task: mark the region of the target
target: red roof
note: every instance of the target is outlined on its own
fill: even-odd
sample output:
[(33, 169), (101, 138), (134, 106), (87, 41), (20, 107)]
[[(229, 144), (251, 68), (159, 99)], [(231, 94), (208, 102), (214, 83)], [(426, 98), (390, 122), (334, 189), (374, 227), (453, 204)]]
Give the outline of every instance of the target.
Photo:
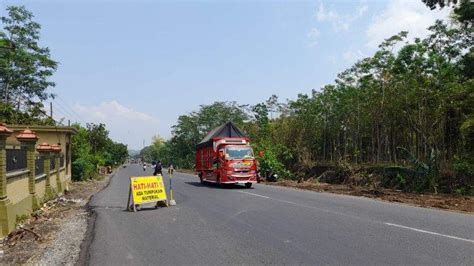
[(22, 141), (32, 141), (36, 142), (38, 139), (38, 138), (34, 132), (29, 129), (24, 129), (20, 134), (16, 136), (17, 140)]
[(13, 131), (7, 128), (5, 124), (0, 122), (0, 135), (9, 135), (13, 133)]
[(40, 152), (48, 152), (52, 150), (52, 147), (47, 143), (45, 142), (41, 144), (37, 147), (37, 151)]

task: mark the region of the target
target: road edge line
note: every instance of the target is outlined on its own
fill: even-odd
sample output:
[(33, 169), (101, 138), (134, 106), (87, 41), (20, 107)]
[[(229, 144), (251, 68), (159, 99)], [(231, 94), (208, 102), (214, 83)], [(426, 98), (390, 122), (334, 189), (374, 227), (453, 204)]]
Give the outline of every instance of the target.
[(456, 240), (463, 241), (474, 244), (474, 240), (464, 238), (448, 235), (430, 231), (420, 229), (406, 226), (401, 225), (392, 223), (384, 222), (385, 225), (396, 227), (409, 230), (437, 236), (439, 236)]
[(267, 199), (271, 199), (270, 197), (257, 194), (243, 191), (237, 191), (237, 192), (246, 194), (255, 196)]

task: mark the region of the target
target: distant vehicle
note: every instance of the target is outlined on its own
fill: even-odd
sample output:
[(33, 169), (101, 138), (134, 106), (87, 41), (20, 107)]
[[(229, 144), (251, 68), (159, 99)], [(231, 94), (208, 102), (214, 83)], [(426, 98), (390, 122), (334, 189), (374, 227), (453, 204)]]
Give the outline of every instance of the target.
[(257, 183), (257, 177), (256, 173), (257, 167), (253, 150), (250, 145), (250, 141), (233, 123), (229, 122), (212, 130), (208, 134), (196, 147), (196, 170), (201, 182), (209, 182), (221, 184), (244, 184), (247, 189), (251, 187), (253, 183)]

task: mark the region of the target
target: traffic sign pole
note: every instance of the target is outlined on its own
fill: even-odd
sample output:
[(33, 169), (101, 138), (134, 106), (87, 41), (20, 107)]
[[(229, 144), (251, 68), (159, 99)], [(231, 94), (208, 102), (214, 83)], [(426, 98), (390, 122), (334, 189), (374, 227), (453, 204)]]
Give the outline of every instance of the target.
[(170, 206), (174, 206), (176, 205), (176, 201), (174, 200), (172, 184), (172, 181), (174, 169), (173, 168), (169, 168), (171, 169), (168, 169), (169, 175), (169, 181), (170, 197), (169, 204)]

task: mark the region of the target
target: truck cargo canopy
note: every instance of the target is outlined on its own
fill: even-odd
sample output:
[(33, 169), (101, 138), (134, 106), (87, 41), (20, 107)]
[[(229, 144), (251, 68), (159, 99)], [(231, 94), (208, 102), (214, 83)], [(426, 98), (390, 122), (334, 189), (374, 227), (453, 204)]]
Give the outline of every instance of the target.
[(208, 133), (201, 142), (200, 142), (196, 145), (196, 149), (204, 146), (212, 145), (212, 142), (213, 138), (219, 137), (226, 138), (236, 138), (247, 137), (244, 133), (231, 122), (227, 122), (227, 123), (215, 128)]

